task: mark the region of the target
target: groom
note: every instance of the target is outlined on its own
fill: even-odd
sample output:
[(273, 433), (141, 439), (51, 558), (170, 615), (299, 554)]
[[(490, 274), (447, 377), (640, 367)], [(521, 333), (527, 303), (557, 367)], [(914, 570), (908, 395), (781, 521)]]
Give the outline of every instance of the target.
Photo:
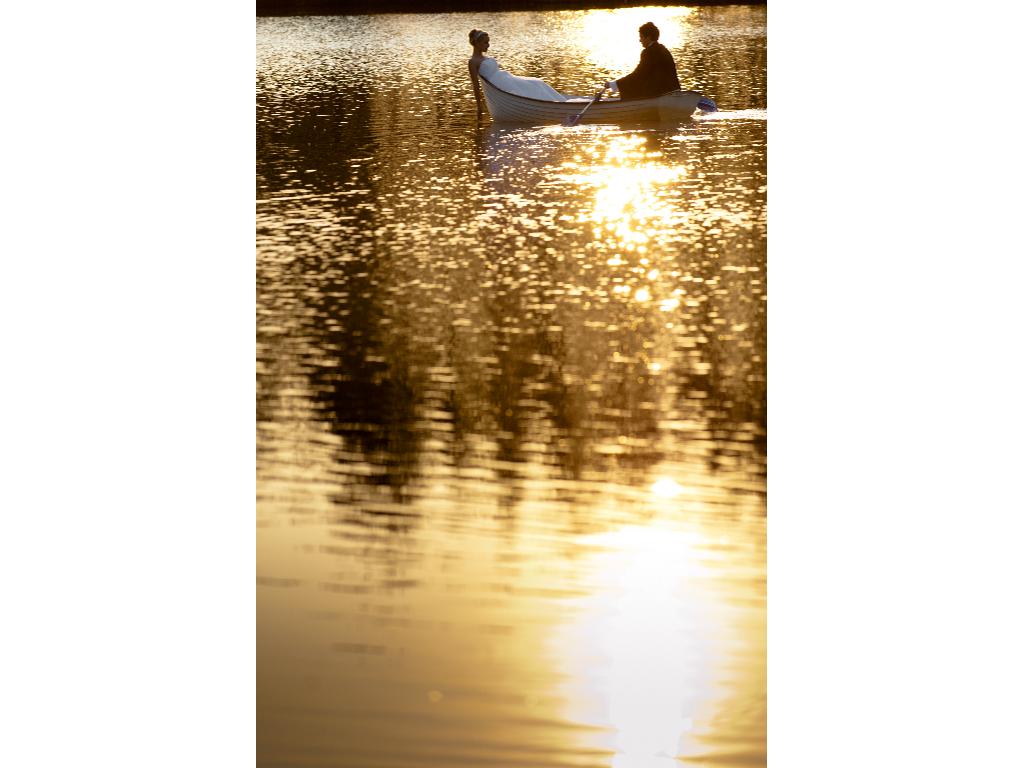
[(661, 95), (668, 92), (681, 89), (673, 57), (666, 47), (658, 42), (660, 31), (653, 23), (648, 22), (639, 27), (639, 39), (644, 49), (641, 54), (640, 62), (633, 72), (615, 81), (606, 82), (605, 87), (619, 92), (622, 100), (649, 98)]

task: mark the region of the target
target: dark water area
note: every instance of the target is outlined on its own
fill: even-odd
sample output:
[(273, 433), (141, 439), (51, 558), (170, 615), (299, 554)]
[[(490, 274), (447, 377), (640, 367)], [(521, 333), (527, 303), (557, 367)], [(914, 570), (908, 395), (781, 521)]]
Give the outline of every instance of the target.
[[(766, 750), (765, 660), (767, 180), (766, 13), (762, 6), (508, 13), (398, 14), (257, 18), (257, 764), (267, 766), (580, 766), (765, 765)], [(478, 118), (466, 70), (468, 29), (488, 29), (500, 65), (576, 94), (633, 67), (639, 55), (634, 29), (645, 20), (656, 21), (685, 86), (713, 96), (722, 112), (670, 125), (509, 126)]]
[[(377, 3), (370, 0), (257, 0), (256, 15), (321, 15), (344, 14), (470, 12), (503, 11), (509, 12), (524, 11), (546, 11), (606, 9), (650, 6), (651, 3), (640, 0), (627, 0), (623, 2), (603, 2), (599, 0), (383, 0)], [(689, 0), (685, 3), (661, 2), (658, 6), (690, 6), (765, 5), (767, 0), (740, 2), (733, 2), (729, 0)]]

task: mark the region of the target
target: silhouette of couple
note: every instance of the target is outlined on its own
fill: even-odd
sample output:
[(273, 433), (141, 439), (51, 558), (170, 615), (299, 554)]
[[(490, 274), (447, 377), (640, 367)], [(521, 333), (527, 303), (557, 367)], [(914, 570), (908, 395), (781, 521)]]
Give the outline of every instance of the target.
[[(605, 88), (619, 93), (622, 100), (652, 98), (681, 88), (673, 57), (666, 47), (658, 42), (660, 32), (653, 23), (648, 22), (639, 27), (639, 40), (643, 48), (639, 63), (633, 72), (616, 80), (605, 82)], [(567, 101), (571, 99), (559, 92), (539, 78), (515, 76), (499, 67), (495, 59), (484, 55), (489, 48), (489, 34), (475, 28), (469, 34), (469, 41), (474, 51), (473, 56), (469, 61), (469, 69), (479, 112), (483, 111), (483, 101), (478, 77), (482, 76), (489, 82), (502, 90), (525, 97), (549, 101)]]

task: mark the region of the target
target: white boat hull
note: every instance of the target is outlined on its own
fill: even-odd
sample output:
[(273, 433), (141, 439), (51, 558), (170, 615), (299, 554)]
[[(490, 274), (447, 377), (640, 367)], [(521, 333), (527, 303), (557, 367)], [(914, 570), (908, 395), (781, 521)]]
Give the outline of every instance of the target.
[[(692, 91), (675, 91), (655, 98), (623, 101), (617, 98), (598, 101), (590, 106), (580, 119), (579, 123), (640, 122), (680, 120), (691, 116), (702, 97), (700, 93)], [(498, 88), (481, 75), (485, 100), (492, 119), (498, 122), (524, 123), (529, 124), (561, 123), (568, 117), (579, 114), (587, 105), (587, 101), (558, 102), (538, 100), (513, 94)]]

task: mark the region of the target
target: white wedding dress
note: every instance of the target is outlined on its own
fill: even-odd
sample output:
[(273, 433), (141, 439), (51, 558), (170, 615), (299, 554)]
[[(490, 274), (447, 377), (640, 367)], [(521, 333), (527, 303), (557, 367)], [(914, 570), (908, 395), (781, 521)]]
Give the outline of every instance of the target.
[(479, 73), (497, 88), (517, 95), (539, 100), (564, 102), (570, 99), (557, 91), (541, 79), (532, 77), (519, 77), (501, 69), (494, 58), (487, 57), (480, 63)]

